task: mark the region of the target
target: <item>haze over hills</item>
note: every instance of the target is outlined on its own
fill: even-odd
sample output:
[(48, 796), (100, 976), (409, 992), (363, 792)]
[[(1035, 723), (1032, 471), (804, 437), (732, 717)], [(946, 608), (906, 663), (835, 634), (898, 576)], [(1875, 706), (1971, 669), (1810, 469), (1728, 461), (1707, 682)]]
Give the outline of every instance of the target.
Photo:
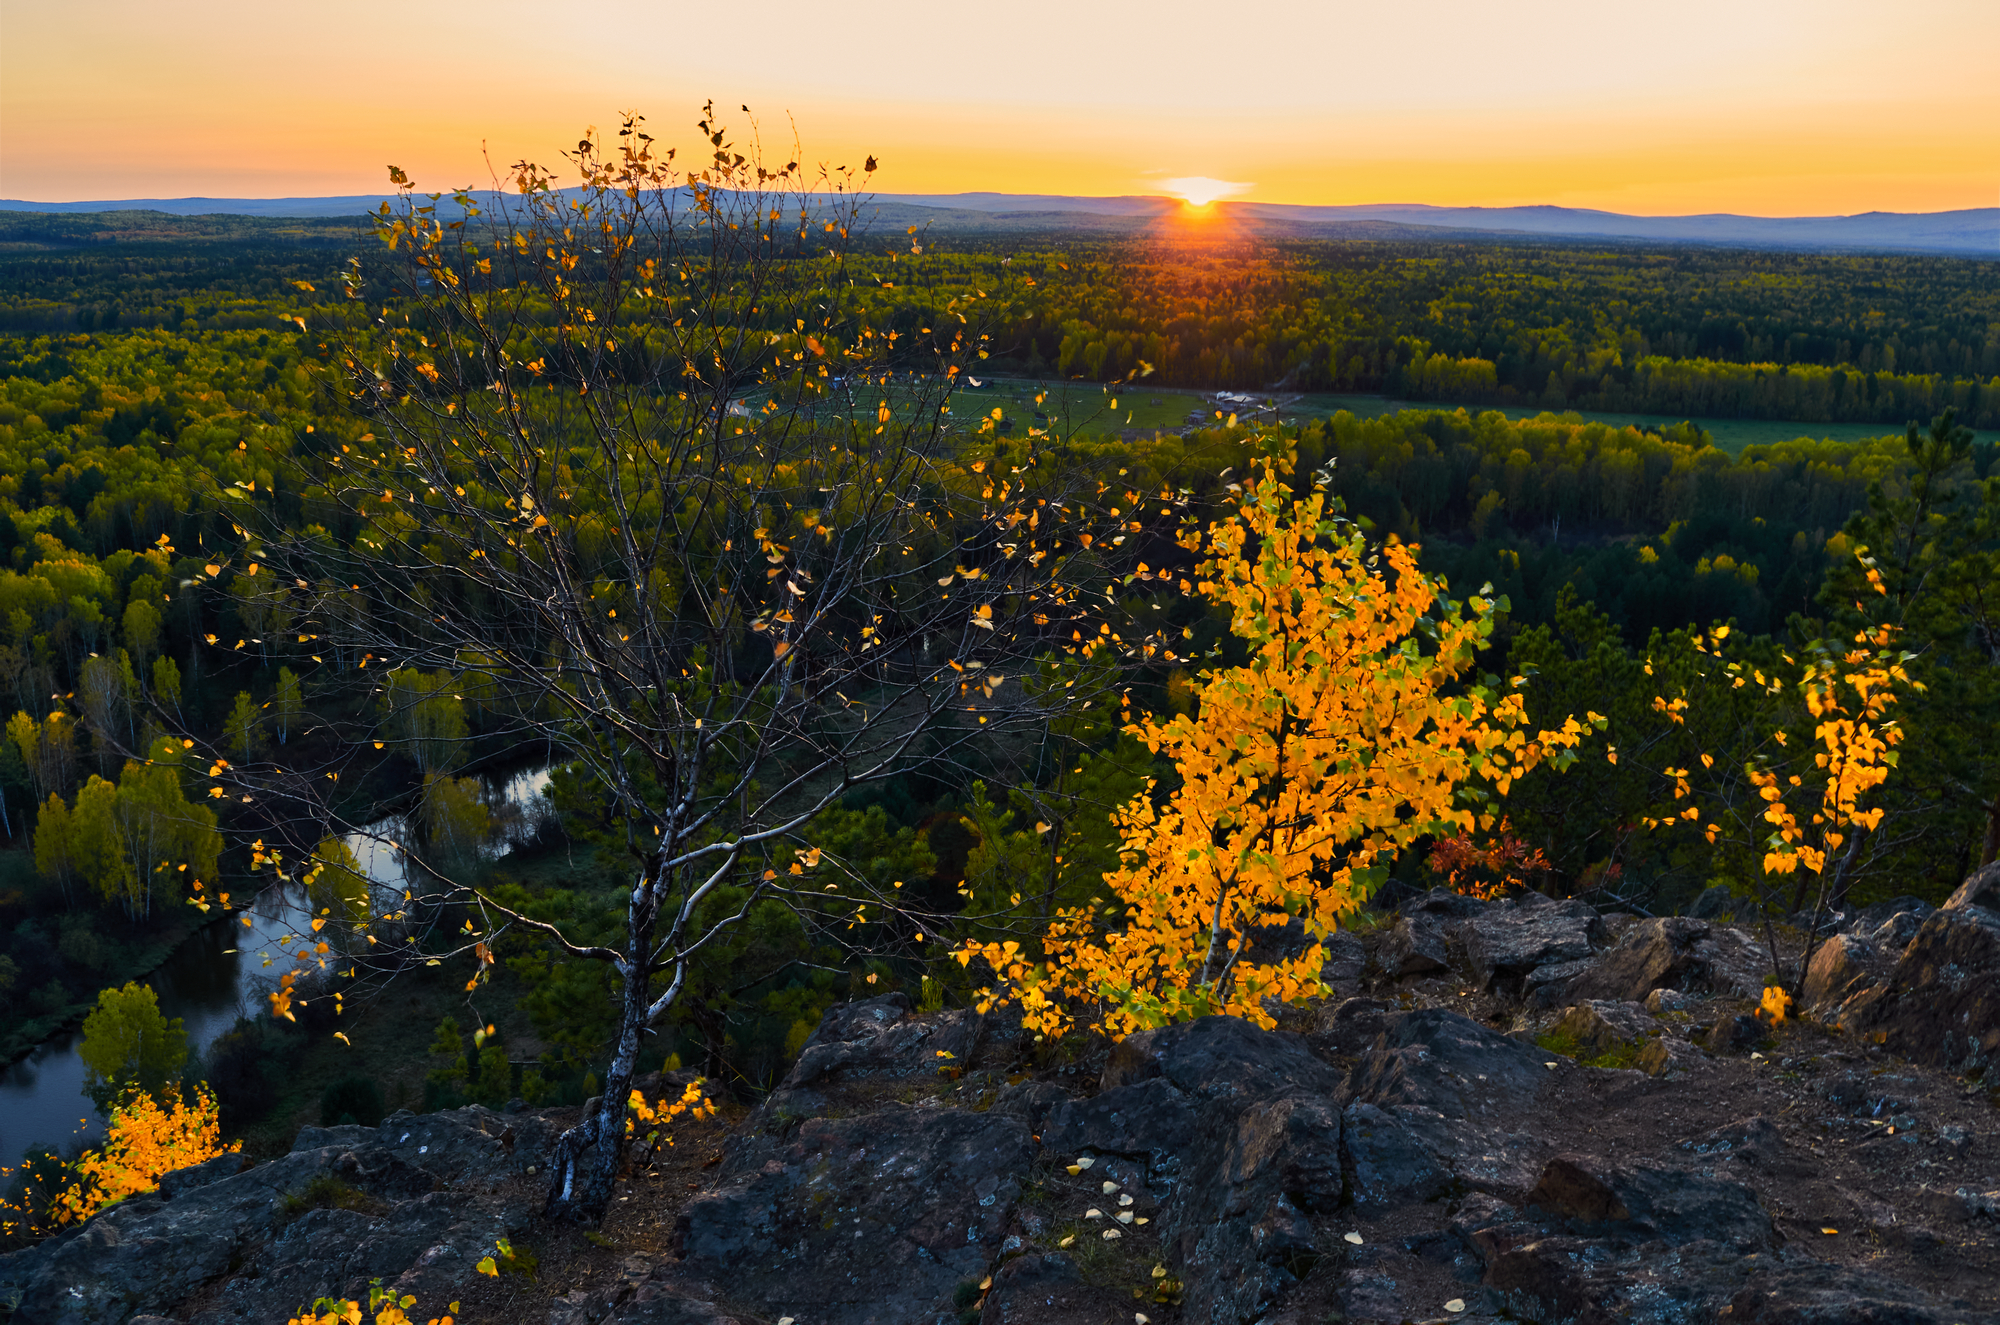
[[(1757, 217), (1723, 213), (1653, 217), (1547, 205), (1508, 207), (1444, 207), (1419, 204), (1320, 206), (1221, 201), (1210, 213), (1269, 235), (1402, 238), (1496, 235), (1708, 243), (1748, 247), (1916, 250), (2000, 257), (2000, 207), (1931, 213), (1872, 212), (1849, 216)], [(1099, 197), (971, 192), (955, 194), (875, 194), (872, 199), (879, 221), (990, 233), (1076, 229), (1105, 233), (1138, 232), (1183, 213), (1182, 201), (1154, 194)], [(0, 199), (0, 211), (70, 215), (109, 212), (153, 212), (179, 216), (230, 215), (272, 218), (353, 218), (380, 205), (383, 194), (259, 199), (225, 198), (134, 199), (55, 203)]]

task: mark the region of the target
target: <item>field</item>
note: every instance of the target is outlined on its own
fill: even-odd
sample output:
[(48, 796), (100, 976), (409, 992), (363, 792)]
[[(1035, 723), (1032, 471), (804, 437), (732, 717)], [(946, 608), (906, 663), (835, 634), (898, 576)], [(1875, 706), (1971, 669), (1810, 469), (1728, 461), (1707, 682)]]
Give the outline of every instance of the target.
[[(960, 413), (1001, 407), (1008, 416), (1031, 422), (1038, 408), (1052, 416), (1067, 402), (1073, 423), (1090, 431), (1176, 429), (1186, 425), (1189, 414), (1198, 411), (1208, 418), (1231, 407), (1214, 405), (1212, 393), (1182, 388), (1148, 388), (1143, 384), (1117, 391), (1102, 391), (1088, 384), (1063, 385), (1020, 378), (982, 378), (983, 387), (960, 394)], [(1795, 422), (1778, 420), (1697, 418), (1691, 421), (1708, 433), (1716, 447), (1735, 457), (1751, 445), (1766, 445), (1803, 438), (1851, 443), (1899, 433), (1880, 424)], [(1288, 402), (1277, 413), (1285, 422), (1326, 418), (1344, 410), (1360, 418), (1377, 418), (1408, 410), (1455, 409), (1454, 405), (1398, 400), (1381, 395), (1346, 393), (1316, 393), (1276, 396), (1245, 392), (1259, 402), (1272, 399)], [(1566, 410), (1582, 420), (1656, 432), (1684, 421), (1659, 415)], [(1493, 406), (1464, 406), (1472, 414), (1495, 410), (1511, 420), (1531, 419), (1543, 411)], [(2000, 430), (1974, 430), (1978, 442), (2000, 442)], [(1035, 395), (1046, 393), (1046, 401), (1037, 407)], [(1247, 418), (1253, 407), (1237, 406)]]

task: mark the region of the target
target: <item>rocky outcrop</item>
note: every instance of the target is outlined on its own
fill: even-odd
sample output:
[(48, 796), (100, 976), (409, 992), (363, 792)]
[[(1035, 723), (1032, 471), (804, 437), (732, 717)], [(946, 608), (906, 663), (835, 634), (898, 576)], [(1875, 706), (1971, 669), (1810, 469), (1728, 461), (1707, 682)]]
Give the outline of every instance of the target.
[(1681, 988), (1699, 966), (1694, 945), (1708, 938), (1712, 927), (1705, 921), (1679, 917), (1645, 920), (1627, 928), (1616, 944), (1568, 989), (1574, 1000), (1643, 1001), (1654, 988)]
[(898, 992), (879, 998), (833, 1007), (809, 1039), (789, 1073), (765, 1101), (766, 1111), (800, 1118), (826, 1109), (825, 1090), (833, 1084), (871, 1078), (899, 1078), (918, 1073), (935, 1074), (939, 1067), (970, 1058), (984, 1027), (983, 1019), (966, 1009), (913, 1017), (908, 997)]
[(1949, 905), (1932, 914), (1909, 943), (1888, 981), (1854, 998), (1843, 1012), (1842, 1024), (1869, 1036), (1912, 1061), (1949, 1067), (1966, 1072), (1985, 1072), (2000, 1051), (2000, 913), (1959, 899), (1973, 886), (1970, 880)]
[(284, 1321), (304, 1303), (335, 1294), (365, 1297), (371, 1278), (429, 1299), (463, 1281), (474, 1263), (528, 1218), (522, 1207), (493, 1198), (501, 1186), (545, 1158), (550, 1135), (538, 1118), (494, 1114), (477, 1107), (446, 1114), (393, 1116), (379, 1127), (304, 1128), (292, 1153), (271, 1163), (249, 1167), (233, 1154), (171, 1176), (155, 1192), (125, 1200), (68, 1234), (0, 1259), (0, 1301), (13, 1307), (13, 1321), (43, 1325), (119, 1325), (143, 1314), (210, 1325), (242, 1321)]
[[(1525, 1319), (1565, 1325), (1762, 1321), (1769, 1325), (1991, 1325), (2000, 1290), (2000, 1194), (1993, 1191), (1987, 1105), (1953, 1074), (1985, 1068), (2000, 1036), (2000, 919), (1974, 887), (1927, 918), (1898, 956), (1849, 931), (1822, 944), (1808, 992), (1863, 1036), (1753, 1018), (1765, 956), (1740, 930), (1693, 918), (1601, 918), (1582, 904), (1410, 895), (1390, 926), (1326, 944), (1337, 986), (1373, 992), (1284, 1017), (1307, 1034), (1220, 1016), (1139, 1033), (1114, 1046), (1038, 1046), (995, 1017), (914, 1011), (900, 994), (834, 1008), (766, 1103), (678, 1152), (672, 1176), (635, 1174), (619, 1191), (654, 1212), (586, 1246), (590, 1269), (464, 1316), (564, 1325), (1093, 1325), (1143, 1314), (1193, 1325)], [(0, 1259), (0, 1299), (18, 1325), (139, 1325), (279, 1321), (321, 1295), (363, 1296), (374, 1278), (432, 1307), (484, 1288), (471, 1267), (499, 1238), (534, 1239), (551, 1121), (476, 1109), (301, 1133), (292, 1154), (252, 1167), (232, 1155), (183, 1172), (60, 1239)], [(1884, 1046), (1915, 1061), (1889, 1073)], [(1439, 966), (1403, 970), (1426, 947)]]
[(1943, 909), (1951, 910), (1977, 907), (2000, 914), (2000, 860), (1983, 867), (1968, 877), (1944, 904)]
[(901, 1325), (947, 1306), (959, 1283), (981, 1278), (998, 1258), (1035, 1151), (1030, 1132), (1019, 1119), (988, 1113), (901, 1107), (847, 1118), (807, 1120), (787, 1137), (760, 1135), (737, 1139), (729, 1148), (713, 1187), (684, 1208), (674, 1227), (674, 1247), (689, 1275), (727, 1286), (730, 1297), (761, 1316), (788, 1316), (833, 1325)]

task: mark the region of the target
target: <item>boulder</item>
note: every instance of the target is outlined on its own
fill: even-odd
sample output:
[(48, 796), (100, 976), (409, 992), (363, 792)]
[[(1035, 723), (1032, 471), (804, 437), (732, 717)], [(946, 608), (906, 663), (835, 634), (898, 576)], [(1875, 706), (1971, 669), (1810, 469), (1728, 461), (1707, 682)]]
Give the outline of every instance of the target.
[(1734, 928), (1716, 927), (1692, 945), (1690, 950), (1693, 966), (1689, 974), (1690, 987), (1724, 997), (1760, 1000), (1771, 965), (1769, 955), (1761, 944)]
[(1848, 917), (1845, 927), (1846, 932), (1867, 936), (1896, 915), (1906, 913), (1914, 915), (1920, 925), (1936, 908), (1917, 897), (1906, 895), (1871, 904)]
[(1553, 1035), (1570, 1037), (1575, 1041), (1582, 1056), (1601, 1057), (1622, 1046), (1638, 1046), (1660, 1029), (1658, 1022), (1639, 1003), (1596, 1000), (1571, 1006), (1550, 1030)]
[(1517, 986), (1537, 968), (1587, 959), (1592, 955), (1591, 935), (1598, 918), (1594, 909), (1580, 901), (1553, 902), (1530, 892), (1510, 905), (1492, 908), (1465, 921), (1460, 929), (1477, 988), (1486, 989), (1499, 984)]
[(688, 1272), (725, 1284), (733, 1301), (769, 1317), (788, 1315), (828, 1325), (897, 1325), (948, 1311), (959, 1283), (983, 1278), (998, 1255), (1035, 1148), (1024, 1122), (994, 1113), (899, 1108), (835, 1119), (811, 1118), (785, 1138), (761, 1134), (732, 1140), (714, 1184), (683, 1207), (674, 1228), (674, 1247)]
[(1447, 970), (1449, 966), (1446, 942), (1442, 926), (1433, 914), (1421, 912), (1399, 918), (1376, 948), (1376, 963), (1387, 975), (1398, 978)]
[(1820, 945), (1813, 954), (1802, 989), (1803, 1003), (1810, 1008), (1824, 1008), (1836, 1005), (1888, 974), (1890, 963), (1869, 940), (1852, 934), (1837, 934)]
[(1896, 913), (1872, 931), (1864, 934), (1877, 948), (1898, 957), (1922, 926), (1924, 915), (1911, 911), (1902, 911)]
[(1479, 898), (1446, 889), (1434, 889), (1409, 897), (1396, 908), (1401, 915), (1430, 915), (1447, 919), (1461, 919), (1483, 913), (1495, 904)]
[(1842, 1024), (1861, 1033), (1878, 1035), (1886, 1048), (1919, 1062), (1970, 1072), (1984, 1069), (2000, 1050), (2000, 913), (1973, 903), (1943, 908), (1931, 915), (1908, 945), (1885, 986), (1857, 997), (1843, 1012)]
[(1944, 909), (1962, 909), (1968, 907), (1979, 907), (2000, 915), (2000, 861), (1996, 861), (1976, 871), (1966, 879), (1944, 904)]
[(1349, 1106), (1344, 1115), (1341, 1142), (1349, 1194), (1354, 1204), (1365, 1212), (1377, 1212), (1405, 1204), (1429, 1202), (1449, 1194), (1454, 1182), (1453, 1173), (1433, 1157), (1431, 1151), (1395, 1112), (1362, 1101)]
[(1657, 988), (1646, 995), (1642, 1003), (1647, 1011), (1657, 1016), (1663, 1014), (1689, 1012), (1699, 1000), (1694, 996), (1682, 991), (1666, 988)]
[(1567, 961), (1553, 962), (1528, 972), (1521, 982), (1521, 995), (1524, 1003), (1537, 1008), (1555, 1008), (1565, 1003), (1577, 981), (1597, 967), (1597, 961), (1593, 956)]
[(800, 1116), (825, 1108), (824, 1089), (836, 1083), (866, 1077), (894, 1077), (934, 1073), (940, 1061), (966, 1061), (977, 1048), (984, 1020), (969, 1008), (921, 1016), (913, 1014), (908, 998), (899, 992), (878, 998), (834, 1006), (824, 1016), (788, 1074), (762, 1105), (770, 1113)]
[(1372, 1048), (1388, 1025), (1389, 1005), (1380, 999), (1357, 997), (1344, 1000), (1328, 1014), (1322, 1014), (1321, 1027), (1308, 1036), (1308, 1043), (1315, 1053), (1323, 1057), (1353, 1058)]
[(1645, 999), (1653, 989), (1679, 987), (1696, 965), (1695, 945), (1709, 936), (1711, 928), (1707, 921), (1678, 917), (1644, 920), (1626, 930), (1617, 943), (1597, 960), (1595, 968), (1584, 973), (1571, 984), (1567, 994), (1574, 1000), (1636, 1001)]
[(1648, 1040), (1641, 1049), (1636, 1064), (1637, 1068), (1652, 1077), (1663, 1077), (1688, 1069), (1701, 1058), (1700, 1052), (1691, 1044), (1672, 1036), (1663, 1035)]

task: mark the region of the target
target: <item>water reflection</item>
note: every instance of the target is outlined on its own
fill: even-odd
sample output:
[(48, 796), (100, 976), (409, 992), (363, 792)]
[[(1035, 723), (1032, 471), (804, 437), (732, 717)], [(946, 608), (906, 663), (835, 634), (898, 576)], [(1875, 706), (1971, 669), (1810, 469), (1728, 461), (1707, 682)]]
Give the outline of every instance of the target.
[[(156, 991), (164, 1016), (182, 1018), (191, 1054), (202, 1054), (241, 1017), (259, 1015), (289, 958), (277, 939), (301, 931), (309, 918), (309, 906), (299, 888), (267, 888), (247, 911), (194, 933), (146, 982)], [(52, 1038), (0, 1073), (0, 1164), (15, 1166), (29, 1149), (47, 1145), (69, 1154), (102, 1136), (103, 1125), (83, 1091), (86, 1069), (78, 1053), (80, 1030)], [(493, 820), (493, 833), (481, 851), (488, 859), (502, 856), (535, 836), (547, 803), (541, 796), (551, 780), (547, 767), (480, 777), (481, 796)], [(409, 862), (396, 844), (407, 840), (408, 824), (399, 816), (373, 823), (344, 839), (373, 885), (394, 897), (407, 885)]]

